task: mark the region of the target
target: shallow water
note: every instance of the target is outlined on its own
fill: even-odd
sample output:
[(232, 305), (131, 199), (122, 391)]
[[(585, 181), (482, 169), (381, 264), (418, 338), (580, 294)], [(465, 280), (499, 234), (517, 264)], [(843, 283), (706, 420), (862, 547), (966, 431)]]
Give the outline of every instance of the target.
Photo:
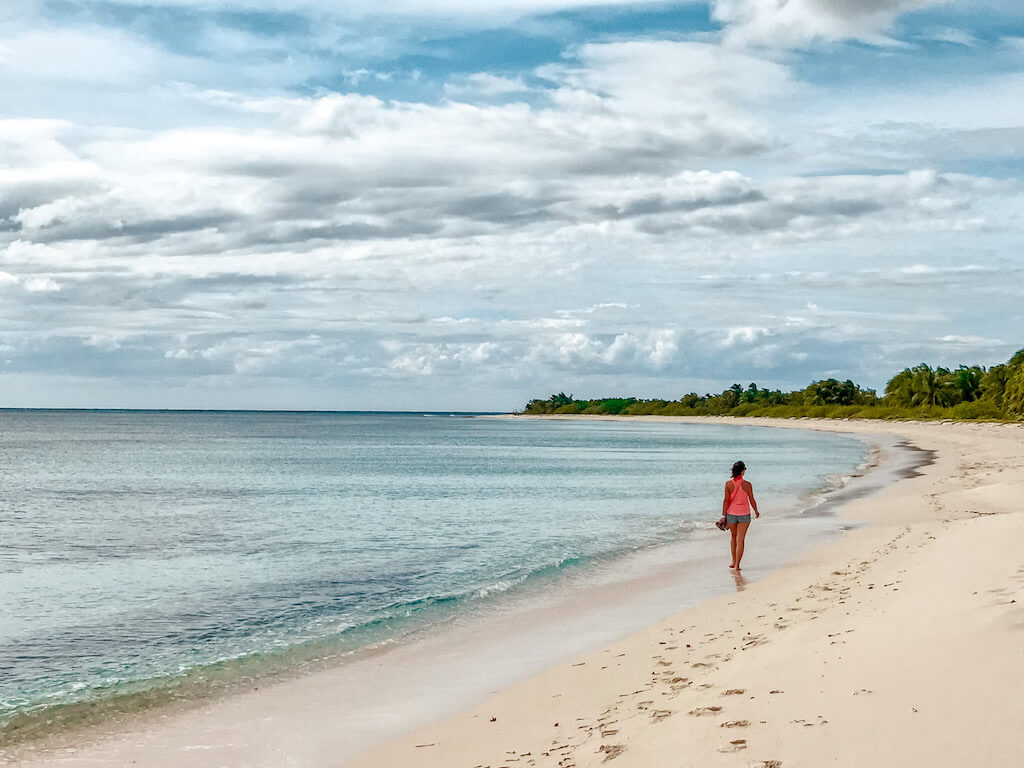
[(693, 537), (717, 517), (722, 486), (734, 459), (744, 458), (763, 510), (794, 515), (865, 460), (867, 449), (861, 441), (827, 434), (730, 426), (606, 422), (486, 420), (438, 414), (0, 412), (0, 480), (5, 491), (0, 509), (0, 718), (133, 691), (174, 690), (176, 680), (258, 673), (264, 658), (282, 662), (328, 657), (406, 636), (445, 619), (504, 602), (577, 574), (611, 568), (624, 556)]

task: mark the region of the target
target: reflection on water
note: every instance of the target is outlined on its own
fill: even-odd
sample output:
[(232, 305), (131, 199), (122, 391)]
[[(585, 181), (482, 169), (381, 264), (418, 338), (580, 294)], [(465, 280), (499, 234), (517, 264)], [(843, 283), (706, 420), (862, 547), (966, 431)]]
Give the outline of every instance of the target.
[(736, 587), (737, 591), (744, 591), (746, 584), (746, 582), (741, 572), (733, 569), (732, 573)]

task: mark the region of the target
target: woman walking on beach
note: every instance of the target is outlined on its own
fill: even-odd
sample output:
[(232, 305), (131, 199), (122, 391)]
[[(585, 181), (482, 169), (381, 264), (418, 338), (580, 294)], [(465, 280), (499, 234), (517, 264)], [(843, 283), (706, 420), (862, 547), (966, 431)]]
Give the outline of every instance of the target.
[(755, 517), (760, 517), (751, 484), (743, 479), (746, 467), (743, 461), (737, 461), (732, 468), (732, 479), (725, 484), (725, 492), (723, 504), (723, 514), (731, 534), (730, 544), (732, 559), (729, 567), (739, 571), (744, 551), (745, 537), (751, 521), (750, 511), (752, 506)]

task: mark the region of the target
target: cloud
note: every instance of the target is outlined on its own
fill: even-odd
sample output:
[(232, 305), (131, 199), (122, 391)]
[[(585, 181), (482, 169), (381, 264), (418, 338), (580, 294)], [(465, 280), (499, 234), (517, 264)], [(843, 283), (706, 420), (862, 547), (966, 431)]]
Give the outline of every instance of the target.
[(197, 78), (202, 71), (198, 63), (160, 51), (123, 32), (103, 26), (91, 26), (71, 28), (44, 25), (18, 31), (12, 35), (0, 38), (0, 69), (11, 82), (32, 81), (46, 81), (69, 85), (77, 83), (102, 83), (113, 88), (145, 84), (168, 68), (174, 68), (180, 78)]
[(606, 94), (612, 97), (607, 105), (616, 115), (636, 117), (670, 116), (711, 119), (743, 126), (743, 131), (752, 131), (756, 126), (749, 118), (751, 106), (763, 106), (789, 98), (800, 91), (800, 86), (787, 66), (763, 57), (709, 43), (659, 40), (636, 40), (632, 41), (585, 44), (576, 53), (577, 63), (543, 66), (537, 72), (562, 88), (555, 96), (564, 105), (587, 104), (586, 95)]
[(897, 17), (904, 13), (940, 3), (946, 0), (712, 0), (712, 17), (726, 26), (726, 39), (731, 43), (765, 45), (779, 47), (799, 47), (815, 41), (828, 41), (855, 39), (873, 43), (891, 43), (883, 36)]
[(947, 344), (965, 347), (977, 347), (981, 346), (994, 347), (999, 347), (1006, 344), (1004, 340), (973, 335), (962, 335), (948, 334), (936, 340)]
[(189, 364), (192, 371), (231, 373), (242, 376), (267, 375), (279, 375), (320, 348), (322, 339), (315, 334), (299, 338), (262, 339), (235, 335), (223, 338), (197, 335), (181, 339), (184, 345), (166, 350), (163, 355), (166, 360)]
[(543, 360), (562, 368), (590, 370), (596, 367), (611, 370), (618, 370), (625, 367), (653, 370), (663, 369), (674, 362), (679, 351), (677, 332), (671, 328), (640, 333), (619, 333), (607, 338), (580, 333), (561, 334), (552, 339), (551, 343), (537, 349), (535, 354)]
[(940, 28), (927, 30), (926, 35), (929, 39), (939, 42), (949, 43), (966, 47), (973, 47), (979, 44), (979, 40), (976, 36), (965, 30), (954, 28)]
[(413, 374), (417, 376), (450, 376), (474, 372), (479, 368), (491, 369), (511, 361), (506, 351), (497, 343), (492, 341), (476, 342), (408, 343), (384, 341), (381, 346), (390, 356), (383, 364), (380, 373)]
[(62, 288), (54, 279), (47, 277), (31, 277), (24, 281), (24, 289), (29, 292), (34, 293), (46, 293), (59, 292)]
[(444, 87), (445, 94), (452, 97), (467, 96), (480, 96), (484, 97), (503, 96), (514, 94), (523, 95), (530, 90), (521, 77), (510, 78), (483, 72), (470, 74), (460, 83), (447, 82)]
[(513, 337), (498, 341), (403, 342), (398, 340), (382, 342), (381, 348), (387, 356), (376, 373), (383, 376), (409, 374), (420, 376), (474, 376), (522, 378), (525, 371), (551, 369), (562, 375), (572, 375), (615, 372), (627, 367), (638, 372), (661, 372), (678, 363), (680, 352), (678, 333), (673, 329), (600, 335), (561, 332), (549, 329), (534, 337)]
[(757, 344), (763, 341), (771, 335), (771, 330), (761, 327), (741, 326), (728, 329), (726, 336), (722, 343), (723, 347), (747, 346)]

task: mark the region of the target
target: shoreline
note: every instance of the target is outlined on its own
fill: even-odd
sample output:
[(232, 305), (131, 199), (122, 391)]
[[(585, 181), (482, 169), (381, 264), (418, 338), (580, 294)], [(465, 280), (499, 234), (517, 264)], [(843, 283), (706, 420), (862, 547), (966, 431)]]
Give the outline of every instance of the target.
[[(707, 543), (713, 540), (717, 546), (722, 535), (717, 531), (695, 531), (679, 545), (665, 545), (615, 558), (614, 562), (587, 572), (583, 578), (564, 576), (556, 599), (538, 600), (538, 589), (517, 599), (500, 622), (494, 616), (456, 633), (455, 640), (435, 637), (419, 638), (412, 645), (420, 644), (420, 653), (391, 646), (367, 653), (358, 663), (362, 669), (396, 661), (412, 679), (418, 676), (416, 668), (459, 649), (466, 656), (480, 655), (474, 645), (493, 644), (486, 638), (497, 634), (513, 636), (523, 645), (537, 645), (547, 649), (526, 660), (520, 659), (502, 676), (476, 674), (487, 687), (474, 686), (442, 696), (447, 706), (439, 712), (454, 715), (469, 702), (492, 690), (521, 681), (580, 651), (600, 647), (684, 607), (688, 608), (724, 592), (725, 586), (708, 581), (709, 560)], [(89, 761), (90, 746), (113, 740), (145, 732), (165, 721), (180, 718), (190, 722), (192, 731), (203, 730), (202, 716), (217, 713), (223, 702), (237, 696), (247, 712), (258, 712), (267, 701), (245, 701), (247, 692), (267, 691), (280, 683), (298, 691), (314, 676), (324, 681), (314, 695), (330, 695), (323, 688), (331, 685), (373, 695), (364, 675), (346, 676), (346, 663), (319, 666), (275, 681), (274, 677), (254, 681), (252, 691), (240, 685), (214, 698), (172, 701), (154, 709), (120, 715), (44, 737), (11, 743), (0, 754), (25, 765), (46, 765), (57, 753), (65, 753), (59, 763), (80, 765), (105, 764), (103, 760)], [(800, 520), (804, 507), (797, 513), (769, 523), (765, 537), (787, 560), (841, 533), (834, 521)], [(381, 738), (360, 737), (360, 746), (384, 742), (434, 718), (412, 717), (410, 724), (392, 723)], [(826, 493), (815, 514), (822, 514), (832, 497), (877, 474), (878, 470), (860, 465), (852, 483)], [(780, 563), (759, 563), (756, 558), (748, 563), (748, 574), (756, 578)], [(887, 450), (877, 441), (866, 440), (875, 456)], [(600, 603), (602, 608), (581, 610), (579, 602)], [(391, 701), (392, 707), (410, 714), (403, 701)], [(437, 686), (440, 681), (420, 679), (420, 686)], [(449, 666), (446, 672), (458, 676), (461, 669)], [(484, 661), (489, 664), (498, 663), (492, 652)], [(347, 726), (361, 727), (348, 718)], [(70, 759), (69, 748), (79, 757)], [(730, 578), (727, 589), (736, 589)]]
[[(842, 507), (843, 518), (861, 523), (730, 597), (719, 597), (498, 693), (481, 705), (361, 756), (353, 768), (472, 766), (595, 766), (613, 758), (618, 766), (740, 766), (899, 765), (959, 766), (969, 761), (1007, 768), (1024, 764), (1024, 746), (1018, 737), (1024, 717), (1018, 682), (1024, 678), (1024, 559), (1015, 546), (1024, 536), (1024, 513), (1016, 509), (1024, 486), (1024, 430), (1018, 425), (745, 420), (725, 417), (695, 422), (897, 435), (932, 453), (933, 462), (873, 495), (848, 500)], [(682, 417), (591, 417), (686, 421)]]

